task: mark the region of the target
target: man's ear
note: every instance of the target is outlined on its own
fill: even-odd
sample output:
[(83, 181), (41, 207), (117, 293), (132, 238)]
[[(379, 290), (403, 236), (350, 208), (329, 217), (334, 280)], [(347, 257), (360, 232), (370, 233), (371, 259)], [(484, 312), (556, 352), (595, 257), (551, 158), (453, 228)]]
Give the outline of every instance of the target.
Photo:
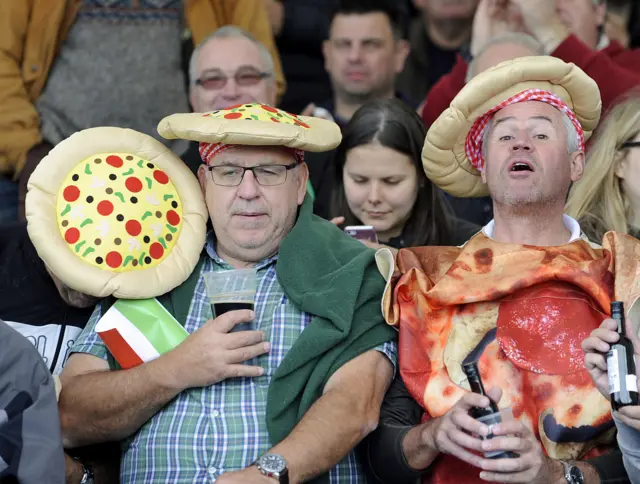
[(584, 174), (585, 162), (585, 155), (583, 151), (576, 151), (570, 155), (571, 157), (571, 179), (574, 183), (580, 180)]
[(297, 176), (297, 201), (298, 205), (302, 205), (307, 191), (307, 185), (309, 178), (309, 172), (308, 167), (306, 163), (301, 163), (299, 167), (296, 170), (298, 171)]
[(331, 54), (330, 49), (331, 49), (330, 40), (324, 40), (322, 44), (322, 49), (324, 60), (324, 65), (325, 71), (330, 72), (331, 61), (330, 63)]
[(207, 166), (203, 164), (199, 167), (197, 174), (201, 189), (204, 195), (205, 193), (206, 195), (206, 184), (208, 172), (209, 171)]
[(480, 174), (482, 182), (485, 184), (487, 183), (486, 172), (486, 165), (485, 168), (480, 171)]
[(195, 92), (195, 88), (196, 86), (192, 84), (189, 88), (189, 100), (191, 107), (194, 112), (199, 112), (199, 107), (197, 102), (197, 98)]
[(395, 42), (395, 60), (394, 58), (395, 66), (395, 70), (396, 74), (400, 74), (404, 69), (406, 60), (410, 52), (411, 48), (410, 44), (407, 40), (401, 39)]

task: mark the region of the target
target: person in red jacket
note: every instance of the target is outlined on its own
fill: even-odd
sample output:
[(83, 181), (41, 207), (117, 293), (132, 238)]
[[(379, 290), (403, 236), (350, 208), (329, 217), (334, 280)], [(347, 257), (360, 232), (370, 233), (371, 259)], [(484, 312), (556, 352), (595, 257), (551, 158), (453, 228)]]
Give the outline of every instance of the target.
[[(526, 31), (543, 45), (545, 53), (577, 65), (598, 83), (605, 111), (622, 94), (640, 84), (640, 49), (626, 49), (616, 41), (610, 39), (602, 33), (606, 15), (606, 5), (604, 0), (500, 0), (481, 0), (476, 16), (471, 51), (476, 52), (495, 35), (501, 35), (509, 31)], [(459, 56), (452, 71), (438, 82), (427, 95), (422, 113), (425, 124), (429, 127), (447, 107), (466, 82), (468, 61)], [(497, 29), (496, 24), (504, 24)]]

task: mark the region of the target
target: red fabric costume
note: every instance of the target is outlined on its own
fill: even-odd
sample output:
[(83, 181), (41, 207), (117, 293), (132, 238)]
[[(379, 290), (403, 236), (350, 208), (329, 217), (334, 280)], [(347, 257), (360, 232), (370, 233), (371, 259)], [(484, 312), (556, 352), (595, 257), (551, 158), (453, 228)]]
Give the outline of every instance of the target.
[[(428, 247), (401, 250), (396, 261), (396, 270), (382, 302), (388, 324), (399, 325), (399, 357), (401, 374), (411, 394), (425, 409), (426, 418), (439, 417), (448, 411), (468, 389), (460, 364), (473, 351), (478, 358), (481, 375), (487, 388), (498, 386), (504, 391), (499, 407), (512, 407), (514, 416), (531, 428), (549, 456), (558, 459), (580, 459), (598, 454), (614, 440), (609, 402), (596, 389), (584, 367), (581, 343), (607, 316), (612, 299), (623, 300), (629, 309), (640, 295), (640, 242), (628, 236), (610, 233), (605, 236), (602, 248), (596, 248), (583, 239), (557, 247), (537, 247), (496, 242), (480, 232), (462, 248)], [(442, 455), (435, 461), (425, 482), (443, 484), (484, 482), (478, 477), (480, 470), (448, 455)]]
[[(627, 50), (623, 48), (617, 41), (612, 41), (609, 46), (599, 52), (590, 48), (573, 35), (565, 39), (551, 55), (567, 62), (573, 63), (582, 69), (592, 78), (596, 81), (600, 89), (604, 111), (608, 109), (619, 96), (640, 84), (640, 49)], [(438, 81), (427, 95), (422, 113), (422, 117), (427, 128), (448, 108), (451, 102), (465, 84), (468, 65), (459, 55), (457, 61), (451, 72)]]

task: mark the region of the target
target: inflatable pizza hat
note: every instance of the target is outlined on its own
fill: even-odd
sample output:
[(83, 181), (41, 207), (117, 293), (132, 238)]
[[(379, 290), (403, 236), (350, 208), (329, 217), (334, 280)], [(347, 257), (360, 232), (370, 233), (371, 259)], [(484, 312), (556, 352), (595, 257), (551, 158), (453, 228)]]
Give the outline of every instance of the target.
[(582, 147), (598, 124), (601, 110), (600, 93), (597, 84), (578, 67), (551, 56), (524, 57), (504, 62), (475, 76), (458, 94), (451, 103), (449, 108), (441, 114), (428, 131), (422, 154), (423, 167), (427, 176), (442, 189), (457, 197), (479, 197), (488, 195), (487, 186), (481, 181), (481, 171), (484, 166), (482, 143), (484, 130), (495, 113), (504, 107), (513, 103), (531, 100), (546, 102), (566, 113), (579, 134)]
[(58, 145), (42, 161), (29, 179), (26, 206), (29, 235), (39, 255), (52, 273), (73, 289), (98, 297), (114, 296), (119, 298), (138, 299), (154, 297), (166, 293), (186, 280), (196, 265), (205, 240), (208, 212), (197, 180), (183, 161), (157, 140), (132, 130), (112, 127), (102, 127), (80, 131)]
[(201, 142), (201, 149), (203, 144), (218, 143), (228, 145), (281, 146), (303, 151), (322, 152), (336, 148), (340, 144), (342, 137), (340, 129), (336, 123), (318, 118), (295, 115), (264, 104), (252, 103), (233, 106), (226, 109), (205, 113), (174, 114), (165, 118), (159, 123), (158, 132), (167, 139), (174, 139), (178, 138)]

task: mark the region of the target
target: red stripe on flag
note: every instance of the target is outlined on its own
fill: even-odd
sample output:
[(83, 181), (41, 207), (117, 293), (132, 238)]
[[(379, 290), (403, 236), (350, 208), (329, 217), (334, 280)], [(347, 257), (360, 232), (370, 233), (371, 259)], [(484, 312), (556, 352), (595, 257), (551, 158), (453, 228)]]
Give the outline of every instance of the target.
[(117, 329), (110, 330), (98, 333), (113, 356), (123, 369), (128, 369), (143, 364), (143, 361), (135, 352), (121, 335)]

